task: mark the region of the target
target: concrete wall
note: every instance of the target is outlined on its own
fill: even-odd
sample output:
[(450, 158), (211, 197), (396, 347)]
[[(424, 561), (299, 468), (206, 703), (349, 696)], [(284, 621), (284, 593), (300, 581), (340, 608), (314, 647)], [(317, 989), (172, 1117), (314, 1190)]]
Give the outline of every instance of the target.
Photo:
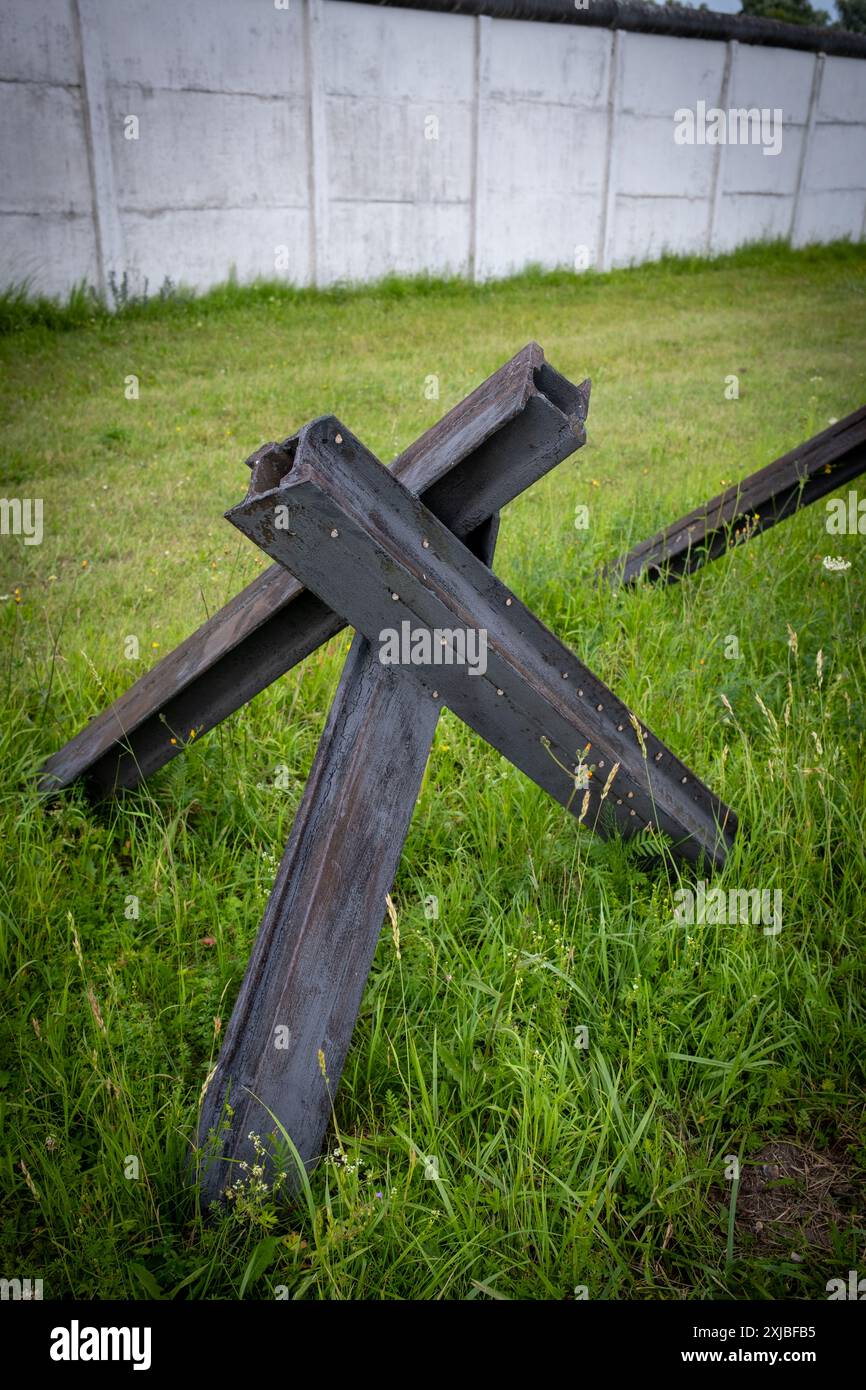
[[(653, 258), (664, 250), (706, 252), (773, 235), (801, 242), (866, 235), (866, 61), (784, 49), (573, 26), (367, 6), (339, 0), (215, 0), (0, 0), (0, 283), (30, 278), (34, 289), (60, 294), (80, 279), (105, 287), (110, 273), (155, 291), (166, 277), (201, 288), (225, 279), (232, 266), (240, 279), (281, 276), (299, 284), (427, 271), (498, 277), (528, 264), (613, 266)], [(780, 108), (784, 114), (783, 152), (768, 158), (757, 145), (677, 145), (673, 113), (700, 101), (710, 106)]]

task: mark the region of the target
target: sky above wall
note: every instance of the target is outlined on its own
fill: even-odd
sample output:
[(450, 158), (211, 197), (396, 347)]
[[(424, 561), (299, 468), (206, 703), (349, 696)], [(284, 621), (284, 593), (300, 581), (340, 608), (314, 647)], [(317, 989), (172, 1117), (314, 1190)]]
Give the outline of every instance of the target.
[[(712, 11), (735, 14), (741, 12), (741, 0), (708, 0), (708, 8)], [(838, 20), (838, 12), (834, 0), (810, 0), (814, 8), (827, 10), (833, 21)], [(665, 0), (655, 0), (655, 3), (663, 4)]]

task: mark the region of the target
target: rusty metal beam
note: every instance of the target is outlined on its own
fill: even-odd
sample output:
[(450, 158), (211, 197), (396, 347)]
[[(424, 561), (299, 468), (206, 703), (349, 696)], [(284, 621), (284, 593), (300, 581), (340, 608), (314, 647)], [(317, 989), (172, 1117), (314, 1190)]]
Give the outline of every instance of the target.
[[(487, 671), (473, 676), (469, 667), (433, 661), (411, 665), (411, 673), (428, 700), (447, 705), (551, 795), (576, 813), (583, 809), (584, 795), (574, 784), (584, 774), (579, 754), (589, 743), (594, 774), (586, 794), (586, 821), (605, 834), (614, 824), (627, 836), (650, 824), (670, 836), (678, 855), (723, 864), (737, 824), (733, 813), (657, 739), (634, 720), (629, 710), (476, 558), (459, 539), (334, 417), (313, 421), (254, 472), (246, 500), (226, 514), (229, 520), (271, 555), (301, 577), (311, 590), (375, 644), (388, 629), (415, 631), (487, 634)], [(618, 771), (603, 809), (601, 790), (616, 764)]]
[(604, 568), (599, 576), (611, 584), (632, 585), (643, 575), (650, 582), (670, 582), (698, 568), (866, 472), (866, 406), (862, 407), (760, 470), (705, 503)]
[[(138, 785), (184, 749), (184, 736), (191, 727), (201, 736), (341, 630), (345, 622), (280, 567), (272, 566), (158, 664), (47, 761), (39, 778), (40, 791), (50, 794), (82, 778), (93, 795), (106, 796)], [(531, 342), (394, 460), (393, 473), (420, 495), (448, 526), (459, 520), (464, 537), (583, 443), (590, 383), (575, 386), (546, 363), (540, 345)], [(267, 445), (253, 456), (258, 463), (275, 445)]]

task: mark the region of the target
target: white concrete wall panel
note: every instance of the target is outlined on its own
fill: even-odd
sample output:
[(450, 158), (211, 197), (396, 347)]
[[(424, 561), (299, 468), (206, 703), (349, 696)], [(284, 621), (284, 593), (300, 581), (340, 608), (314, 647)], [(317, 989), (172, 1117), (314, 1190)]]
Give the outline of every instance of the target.
[(19, 285), (26, 282), (30, 292), (64, 298), (74, 284), (83, 281), (92, 286), (99, 282), (99, 271), (92, 217), (38, 213), (7, 213), (0, 214), (0, 285)]
[(291, 0), (288, 10), (277, 10), (271, 0), (99, 0), (99, 27), (109, 66), (108, 79), (123, 86), (139, 84), (156, 89), (302, 97), (305, 91), (304, 20), (301, 0)]
[[(167, 278), (203, 291), (215, 282), (214, 265), (217, 261), (223, 266), (219, 279), (224, 280), (232, 270), (242, 282), (255, 278), (284, 279), (295, 284), (306, 284), (309, 261), (309, 221), (306, 209), (235, 209), (175, 210), (149, 214), (131, 213), (124, 216), (124, 232), (128, 260), (139, 288), (147, 278), (149, 294), (157, 291)], [(276, 248), (284, 248), (289, 262), (277, 268)]]
[[(236, 95), (113, 87), (110, 91), (110, 133), (118, 201), (122, 212), (195, 208), (306, 206), (308, 199), (307, 117), (304, 105), (297, 101)], [(138, 139), (126, 139), (123, 120), (131, 114), (138, 117)]]
[(723, 167), (722, 187), (725, 194), (746, 194), (770, 196), (794, 196), (805, 133), (805, 126), (787, 126), (783, 124), (781, 148), (777, 154), (766, 153), (760, 144), (731, 145), (727, 149)]
[(446, 103), (472, 100), (474, 93), (475, 49), (475, 18), (421, 11), (360, 6), (340, 0), (329, 0), (325, 7), (328, 36), (328, 60), (325, 86), (329, 94), (373, 98), (382, 101), (415, 101), (432, 97)]
[(470, 202), (473, 188), (476, 21), (470, 17), (450, 16), (456, 23), (441, 25), (442, 15), (420, 11), (382, 10), (340, 2), (324, 6), (325, 46), (322, 56), (329, 195), (327, 274), (329, 280), (373, 279), (389, 273), (467, 273), (471, 233)]
[(602, 112), (558, 109), (557, 136), (551, 139), (550, 112), (538, 103), (491, 101), (484, 114), (484, 187), (478, 192), (484, 206), (483, 229), (485, 263), (492, 274), (508, 273), (532, 261), (549, 267), (573, 263), (575, 245), (593, 243), (597, 234), (603, 185), (607, 118)]
[(811, 192), (804, 198), (800, 242), (804, 244), (847, 237), (855, 241), (862, 236), (866, 214), (866, 193), (859, 191), (819, 193)]
[(818, 120), (832, 122), (850, 122), (866, 124), (866, 62), (853, 58), (831, 56), (826, 59), (826, 68), (818, 110)]
[(538, 264), (547, 269), (575, 266), (578, 248), (586, 248), (585, 267), (596, 263), (598, 247), (597, 241), (601, 211), (601, 195), (584, 195), (567, 203), (558, 195), (536, 194), (529, 197), (493, 200), (487, 214), (483, 263), (486, 279), (517, 272), (531, 264)]
[(0, 81), (37, 82), (78, 85), (81, 78), (73, 0), (0, 0)]
[(612, 260), (613, 266), (624, 266), (658, 258), (662, 254), (693, 254), (703, 250), (708, 218), (707, 200), (688, 200), (680, 198), (650, 197), (646, 198), (617, 198)]
[(79, 89), (73, 87), (35, 83), (0, 83), (0, 128), (3, 134), (3, 149), (14, 151), (14, 158), (4, 159), (0, 183), (0, 284), (28, 282), (32, 292), (61, 295), (82, 278), (92, 284), (99, 283), (90, 176)]
[(0, 83), (0, 123), (4, 148), (14, 150), (14, 157), (6, 160), (0, 187), (0, 209), (20, 212), (75, 213), (90, 216), (92, 204), (88, 157), (82, 117), (80, 91), (69, 87), (40, 84)]
[(605, 30), (521, 21), (493, 20), (491, 25), (489, 79), (490, 95), (507, 103), (516, 100), (540, 102), (547, 108), (560, 106), (581, 111), (597, 111), (606, 104), (611, 41), (610, 33)]
[(751, 241), (786, 238), (790, 231), (794, 201), (793, 196), (773, 198), (737, 193), (724, 197), (724, 218), (721, 222), (715, 250), (724, 253)]
[(629, 33), (625, 36), (621, 104), (622, 111), (649, 116), (654, 115), (672, 119), (677, 108), (694, 107), (700, 99), (715, 106), (720, 94), (725, 62), (725, 44), (708, 41)]
[(579, 30), (564, 26), (494, 20), (490, 27), (487, 85), (480, 111), (478, 138), (482, 146), (483, 182), (477, 193), (481, 207), (479, 258), (481, 279), (512, 273), (532, 262), (548, 268), (574, 264), (577, 247), (587, 247), (589, 263), (595, 264), (604, 182), (608, 117), (607, 102), (612, 35), (602, 30)]
[(388, 274), (466, 274), (468, 270), (469, 212), (467, 205), (451, 205), (359, 202), (333, 203), (330, 214), (331, 245), (339, 248), (340, 270), (333, 278), (344, 280), (378, 279)]
[[(472, 111), (468, 105), (450, 105), (422, 102), (383, 103), (372, 98), (328, 97), (326, 107), (331, 200), (382, 201), (416, 203), (469, 203), (472, 187)], [(425, 124), (435, 117), (436, 139), (425, 137)]]
[(616, 188), (619, 195), (707, 200), (710, 196), (715, 159), (715, 148), (704, 145), (675, 144), (673, 117), (652, 117), (622, 113), (619, 118), (617, 136), (617, 171)]
[(731, 81), (730, 106), (734, 108), (782, 109), (785, 125), (804, 125), (807, 119), (815, 57), (814, 53), (739, 44)]
[(828, 124), (816, 125), (813, 138), (813, 152), (810, 164), (809, 189), (813, 192), (862, 188), (866, 174), (866, 124)]

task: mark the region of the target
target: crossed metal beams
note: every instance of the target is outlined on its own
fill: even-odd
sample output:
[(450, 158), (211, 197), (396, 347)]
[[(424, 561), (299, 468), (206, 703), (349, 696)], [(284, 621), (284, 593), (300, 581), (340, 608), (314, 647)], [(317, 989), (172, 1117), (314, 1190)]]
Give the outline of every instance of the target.
[[(277, 564), (257, 578), (47, 761), (39, 780), (40, 790), (51, 793), (82, 779), (94, 795), (103, 796), (134, 788), (183, 750), (185, 732), (194, 727), (200, 737), (340, 631), (345, 622)], [(590, 383), (575, 386), (546, 363), (541, 346), (531, 342), (394, 460), (391, 470), (449, 525), (459, 516), (464, 536), (583, 444)], [(266, 445), (253, 456), (252, 463), (272, 446)]]
[[(213, 1076), (207, 1086), (199, 1126), (202, 1197), (213, 1202), (253, 1163), (258, 1139), (278, 1120), (306, 1165), (318, 1158), (379, 934), (385, 898), (392, 886), (441, 708), (444, 703), (571, 811), (607, 834), (616, 826), (627, 836), (651, 823), (671, 836), (677, 853), (721, 864), (736, 830), (736, 817), (495, 578), (488, 566), (496, 531), (492, 524), (478, 556), (334, 417), (324, 417), (255, 459), (247, 500), (226, 515), (234, 524), (347, 618), (357, 630)], [(462, 630), (486, 635), (486, 670), (434, 659), (406, 667), (382, 666), (378, 644), (383, 631), (403, 624), (446, 643)], [(577, 789), (580, 751), (590, 744), (596, 778)]]
[[(284, 1127), (306, 1165), (319, 1154), (381, 925), (384, 901), (394, 878), (440, 711), (446, 704), (569, 810), (603, 835), (658, 828), (682, 858), (721, 865), (736, 833), (736, 816), (490, 572), (501, 506), (584, 443), (590, 383), (575, 386), (550, 367), (538, 345), (530, 344), (386, 468), (333, 416), (314, 421), (284, 443), (265, 445), (252, 456), (249, 493), (227, 517), (278, 561), (47, 763), (39, 785), (50, 792), (81, 777), (98, 796), (130, 789), (177, 753), (173, 729), (208, 729), (350, 622), (357, 630), (215, 1069), (205, 1090), (199, 1127), (203, 1198), (217, 1200), (256, 1154), (250, 1137)], [(383, 629), (404, 625), (448, 643), (460, 631), (486, 638), (484, 671), (436, 659), (409, 666), (383, 666), (377, 644)]]

